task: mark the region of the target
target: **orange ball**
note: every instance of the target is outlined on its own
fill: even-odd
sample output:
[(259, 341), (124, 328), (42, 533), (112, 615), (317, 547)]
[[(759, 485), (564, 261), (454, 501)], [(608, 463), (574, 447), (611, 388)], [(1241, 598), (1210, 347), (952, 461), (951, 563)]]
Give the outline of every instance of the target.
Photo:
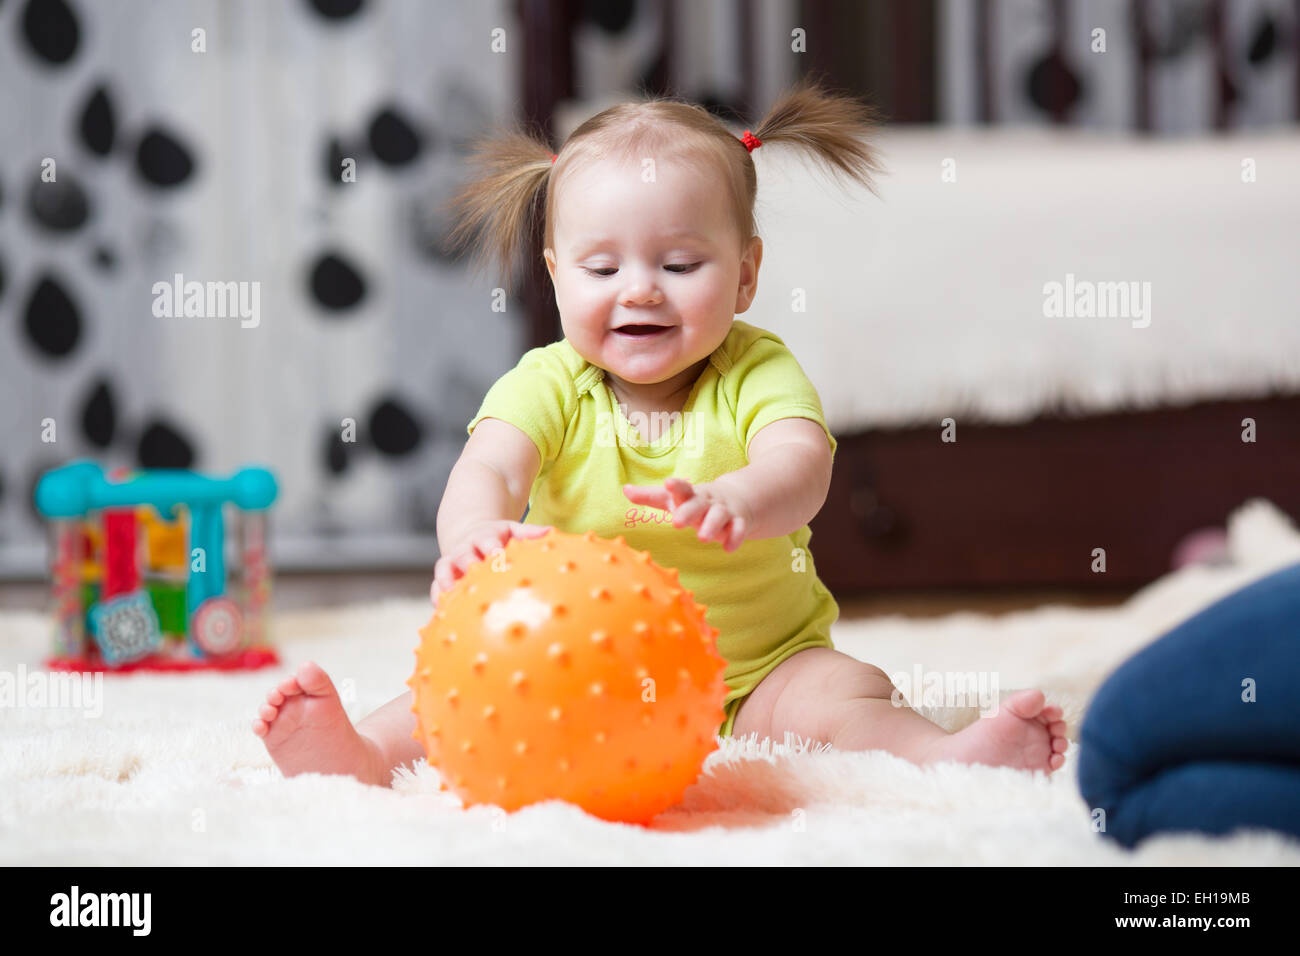
[(604, 819), (644, 824), (676, 802), (697, 778), (724, 719), (724, 660), (715, 649), (717, 630), (706, 623), (705, 610), (679, 582), (677, 569), (664, 569), (623, 541), (551, 530), (537, 539), (511, 538), (503, 550), (471, 566), (450, 590), (442, 593), (431, 622), (422, 629), (411, 686), (418, 723), (415, 735), (451, 789), (468, 804), (494, 804), (511, 811), (538, 801), (562, 798)]

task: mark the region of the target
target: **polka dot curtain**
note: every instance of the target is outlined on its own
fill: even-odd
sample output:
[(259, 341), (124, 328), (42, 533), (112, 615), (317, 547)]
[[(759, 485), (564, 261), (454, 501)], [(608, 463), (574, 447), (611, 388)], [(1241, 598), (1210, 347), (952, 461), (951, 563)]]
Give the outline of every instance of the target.
[[(0, 574), (39, 562), (42, 528), (31, 505), (31, 488), (43, 469), (85, 455), (110, 465), (224, 470), (257, 461), (275, 468), (283, 488), (274, 530), (309, 558), (321, 536), (432, 535), (439, 496), (480, 397), (525, 348), (526, 324), (518, 306), (494, 313), (490, 286), (444, 252), (445, 202), (459, 181), (470, 138), (514, 111), (523, 47), (509, 3), (295, 0), (159, 3), (148, 0), (0, 0), (0, 343)], [(492, 29), (507, 27), (506, 53), (491, 51)]]

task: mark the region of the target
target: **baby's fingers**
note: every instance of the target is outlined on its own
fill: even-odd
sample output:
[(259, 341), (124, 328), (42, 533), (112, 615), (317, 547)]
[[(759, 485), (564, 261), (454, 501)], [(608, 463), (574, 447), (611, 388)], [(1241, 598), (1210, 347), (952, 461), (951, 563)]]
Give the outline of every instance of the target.
[(696, 494), (693, 485), (684, 479), (673, 477), (669, 477), (665, 479), (665, 486), (675, 503), (680, 503), (691, 498)]
[(494, 558), (499, 552), (503, 552), (512, 537), (523, 539), (531, 539), (539, 537), (552, 530), (552, 526), (527, 525), (520, 522), (510, 522), (474, 542), (474, 550), (478, 557), (471, 557), (469, 564), (473, 564), (478, 559), (488, 560)]
[(698, 536), (701, 541), (722, 540), (722, 532), (724, 527), (732, 517), (729, 511), (720, 503), (714, 503), (706, 512), (699, 528)]
[(685, 502), (672, 507), (673, 523), (674, 528), (682, 528), (688, 526), (696, 527), (700, 526), (710, 508), (712, 503), (700, 496), (696, 496)]
[[(504, 542), (495, 536), (490, 536), (477, 540), (474, 544), (473, 550), (478, 557), (471, 556), (470, 565), (477, 563), (477, 560), (490, 560), (499, 552), (504, 552)], [(508, 533), (503, 533), (507, 542), (509, 538)]]
[(724, 546), (724, 550), (729, 553), (737, 549), (744, 543), (746, 529), (744, 517), (735, 517), (730, 524), (730, 529)]
[(623, 486), (623, 491), (626, 497), (631, 501), (638, 504), (646, 505), (664, 510), (670, 510), (672, 506), (672, 497), (664, 488), (652, 486), (639, 486), (627, 484)]
[(539, 537), (553, 530), (553, 526), (532, 525), (519, 522), (510, 522), (510, 530), (513, 536), (524, 538), (532, 538)]
[(434, 580), (431, 584), (430, 594), (432, 603), (437, 606), (439, 594), (443, 591), (448, 590), (454, 585), (453, 564), (447, 557), (442, 557), (435, 564)]

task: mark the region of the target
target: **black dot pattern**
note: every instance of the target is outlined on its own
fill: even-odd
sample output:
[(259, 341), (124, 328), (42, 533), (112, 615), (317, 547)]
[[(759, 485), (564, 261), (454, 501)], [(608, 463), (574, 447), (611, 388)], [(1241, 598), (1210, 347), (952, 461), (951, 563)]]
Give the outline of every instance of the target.
[(147, 131), (141, 139), (136, 151), (136, 169), (143, 180), (151, 185), (163, 188), (178, 186), (190, 178), (196, 167), (190, 151), (175, 135), (156, 127)]
[(362, 0), (308, 0), (309, 7), (326, 20), (341, 20), (346, 19), (358, 13), (364, 5)]
[(1035, 62), (1026, 78), (1028, 99), (1037, 107), (1045, 112), (1052, 112), (1055, 99), (1059, 99), (1064, 109), (1068, 110), (1078, 102), (1083, 94), (1082, 82), (1057, 53), (1051, 53)]
[(340, 138), (332, 137), (326, 145), (325, 170), (325, 179), (327, 183), (333, 186), (343, 185), (343, 160), (349, 156), (356, 160), (355, 151), (350, 151)]
[(391, 166), (400, 166), (414, 161), (418, 156), (422, 147), (420, 136), (411, 125), (392, 106), (380, 110), (371, 121), (368, 132), (371, 151), (382, 162)]
[(65, 169), (59, 167), (56, 180), (51, 182), (44, 181), (38, 173), (33, 180), (28, 193), (27, 211), (31, 218), (44, 229), (54, 232), (69, 232), (80, 228), (88, 219), (90, 211), (87, 195), (75, 177)]
[(64, 0), (29, 0), (22, 11), (22, 33), (27, 49), (41, 61), (49, 65), (58, 66), (68, 63), (75, 55), (80, 44), (80, 27), (74, 12)]
[(39, 279), (28, 300), (23, 319), (23, 326), (28, 343), (43, 357), (51, 359), (67, 358), (76, 348), (82, 335), (82, 323), (79, 310), (69, 295), (55, 278), (47, 275)]
[(99, 268), (105, 271), (115, 271), (117, 264), (117, 259), (116, 255), (111, 248), (105, 245), (100, 245), (93, 250), (92, 259), (93, 263)]
[(111, 388), (107, 379), (101, 379), (91, 390), (82, 406), (80, 421), (83, 436), (92, 446), (103, 449), (111, 445), (116, 427), (116, 408)]
[(582, 13), (583, 18), (593, 23), (607, 34), (616, 35), (625, 31), (635, 18), (636, 8), (636, 0), (585, 0)]
[(310, 290), (315, 300), (322, 308), (334, 312), (350, 310), (359, 304), (366, 296), (366, 284), (360, 273), (337, 253), (326, 253), (319, 257), (311, 271)]
[(417, 448), (421, 440), (421, 429), (416, 420), (396, 398), (386, 396), (375, 405), (369, 417), (369, 435), (372, 445), (381, 453), (394, 457), (407, 455)]
[(78, 125), (78, 132), (83, 145), (92, 153), (99, 156), (107, 156), (111, 151), (115, 140), (116, 130), (116, 121), (112, 104), (105, 86), (101, 85), (92, 94), (83, 107)]
[(325, 436), (323, 462), (324, 471), (331, 476), (340, 476), (346, 471), (349, 465), (349, 443), (344, 442), (338, 426), (330, 425)]
[(187, 469), (193, 467), (195, 456), (192, 444), (172, 423), (156, 419), (145, 427), (140, 436), (137, 449), (137, 458), (139, 466), (143, 468), (176, 468)]

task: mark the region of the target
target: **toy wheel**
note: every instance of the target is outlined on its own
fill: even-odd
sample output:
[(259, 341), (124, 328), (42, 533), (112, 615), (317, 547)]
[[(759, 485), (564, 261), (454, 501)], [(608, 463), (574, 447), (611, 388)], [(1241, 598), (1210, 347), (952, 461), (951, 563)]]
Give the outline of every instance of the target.
[(229, 598), (219, 597), (204, 601), (196, 611), (193, 621), (194, 638), (200, 649), (208, 656), (221, 656), (234, 652), (242, 646), (244, 634), (242, 616), (236, 603)]

